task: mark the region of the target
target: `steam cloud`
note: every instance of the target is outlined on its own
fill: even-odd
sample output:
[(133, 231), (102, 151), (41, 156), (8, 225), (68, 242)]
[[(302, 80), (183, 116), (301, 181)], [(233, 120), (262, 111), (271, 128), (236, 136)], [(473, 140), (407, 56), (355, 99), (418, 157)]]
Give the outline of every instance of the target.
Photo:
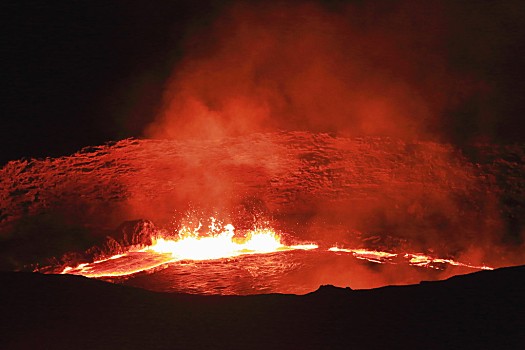
[(174, 70), (165, 92), (163, 110), (145, 132), (147, 136), (158, 138), (217, 138), (278, 129), (335, 132), (345, 136), (374, 135), (424, 139), (441, 139), (440, 118), (469, 96), (482, 90), (483, 84), (465, 75), (458, 74), (449, 65), (447, 53), (445, 9), (438, 3), (405, 1), (355, 5), (324, 5), (313, 3), (244, 3), (227, 7), (214, 23), (187, 40), (185, 57)]

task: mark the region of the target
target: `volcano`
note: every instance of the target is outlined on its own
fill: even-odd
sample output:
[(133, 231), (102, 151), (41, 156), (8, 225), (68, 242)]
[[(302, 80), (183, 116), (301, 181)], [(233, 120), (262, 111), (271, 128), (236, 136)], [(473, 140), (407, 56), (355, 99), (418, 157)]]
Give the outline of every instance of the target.
[[(524, 149), (520, 146), (478, 145), (470, 158), (450, 145), (428, 142), (410, 142), (387, 138), (349, 138), (306, 132), (278, 132), (203, 141), (181, 141), (129, 139), (101, 146), (86, 148), (74, 155), (53, 159), (12, 161), (2, 168), (2, 264), (4, 269), (79, 274), (156, 290), (211, 294), (255, 294), (273, 292), (304, 294), (324, 283), (343, 287), (366, 288), (448, 278), (453, 275), (523, 263), (521, 227), (523, 214)], [(158, 242), (176, 247), (191, 238), (202, 247), (206, 236), (216, 251), (224, 241), (239, 252), (207, 256), (186, 254), (189, 248), (158, 248)], [(257, 228), (268, 236), (271, 249), (239, 246), (237, 241), (253, 234)], [(172, 249), (182, 249), (185, 253), (174, 253)]]
[(201, 1), (141, 2), (106, 1), (102, 7), (85, 2), (8, 2), (1, 8), (5, 16), (3, 112), (0, 163), (0, 347), (8, 349), (200, 349), (265, 349), (432, 348), (525, 349), (522, 329), (525, 255), (525, 156), (523, 50), (525, 2), (511, 0), (503, 2), (411, 1)]

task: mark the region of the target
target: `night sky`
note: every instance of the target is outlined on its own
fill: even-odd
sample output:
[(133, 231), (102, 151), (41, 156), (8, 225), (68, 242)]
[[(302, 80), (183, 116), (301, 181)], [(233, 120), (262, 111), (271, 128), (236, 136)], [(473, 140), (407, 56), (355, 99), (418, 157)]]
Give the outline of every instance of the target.
[[(184, 57), (184, 42), (195, 33), (210, 25), (220, 12), (232, 2), (220, 1), (112, 1), (3, 1), (0, 7), (3, 16), (2, 45), (2, 107), (0, 164), (24, 157), (52, 157), (70, 154), (85, 146), (101, 144), (108, 141), (142, 136), (144, 128), (154, 119), (161, 105), (164, 88), (177, 63)], [(522, 119), (525, 112), (525, 70), (523, 66), (525, 34), (525, 1), (472, 1), (468, 2), (444, 1), (438, 3), (445, 7), (445, 50), (441, 52), (450, 68), (478, 81), (481, 87), (453, 109), (444, 112), (437, 133), (443, 141), (463, 145), (470, 142), (484, 141), (501, 143), (525, 141)], [(367, 8), (369, 1), (326, 1), (320, 4), (331, 12), (349, 3), (356, 8)], [(381, 10), (365, 24), (381, 26)], [(387, 13), (393, 1), (382, 1), (379, 6)], [(202, 37), (202, 45), (206, 46), (206, 37)]]
[(160, 1), (153, 4), (148, 1), (103, 1), (99, 2), (83, 1), (8, 1), (1, 4), (4, 16), (3, 43), (3, 96), (1, 161), (26, 157), (38, 157), (66, 155), (82, 147), (133, 136), (140, 136), (144, 125), (153, 117), (162, 94), (162, 87), (174, 64), (180, 57), (180, 42), (192, 27), (201, 25), (214, 10), (214, 4), (195, 4), (191, 1)]

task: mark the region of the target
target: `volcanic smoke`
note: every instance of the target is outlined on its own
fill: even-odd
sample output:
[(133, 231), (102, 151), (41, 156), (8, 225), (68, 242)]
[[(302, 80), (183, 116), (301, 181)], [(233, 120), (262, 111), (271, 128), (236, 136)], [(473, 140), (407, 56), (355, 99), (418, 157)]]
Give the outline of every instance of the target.
[(465, 74), (460, 74), (450, 66), (446, 52), (447, 38), (445, 9), (437, 3), (408, 2), (357, 6), (341, 5), (331, 9), (314, 3), (238, 4), (227, 8), (210, 27), (204, 28), (187, 40), (185, 56), (175, 68), (165, 91), (164, 105), (157, 119), (147, 130), (147, 136), (166, 138), (215, 138), (278, 130), (303, 130), (317, 132), (332, 132), (346, 136), (372, 135), (414, 139), (444, 139), (446, 135), (437, 134), (446, 112), (452, 110), (474, 94), (483, 93), (484, 84)]

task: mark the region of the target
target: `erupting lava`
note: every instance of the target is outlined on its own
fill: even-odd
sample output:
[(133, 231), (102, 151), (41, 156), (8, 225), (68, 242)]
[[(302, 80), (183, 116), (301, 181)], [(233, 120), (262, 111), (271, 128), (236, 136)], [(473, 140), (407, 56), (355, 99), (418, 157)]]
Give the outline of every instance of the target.
[[(77, 274), (89, 277), (115, 277), (131, 275), (139, 272), (146, 271), (174, 262), (187, 260), (200, 261), (222, 259), (251, 254), (265, 254), (293, 250), (307, 250), (319, 248), (316, 244), (283, 245), (281, 236), (269, 228), (256, 228), (248, 231), (242, 236), (235, 234), (234, 226), (230, 224), (223, 225), (214, 218), (211, 218), (211, 223), (208, 234), (203, 236), (198, 233), (203, 226), (200, 222), (196, 229), (192, 230), (186, 227), (181, 228), (176, 239), (161, 237), (153, 238), (152, 244), (144, 247), (130, 247), (128, 251), (123, 254), (118, 254), (90, 263), (83, 263), (75, 267), (67, 266), (60, 273)], [(114, 263), (118, 258), (118, 264)]]
[(196, 235), (183, 235), (180, 240), (168, 240), (161, 238), (157, 239), (152, 246), (144, 249), (158, 253), (170, 253), (175, 260), (209, 260), (233, 257), (245, 254), (261, 254), (287, 250), (302, 249), (314, 249), (318, 246), (314, 244), (297, 245), (287, 246), (282, 244), (280, 236), (270, 229), (256, 229), (248, 232), (246, 236), (241, 238), (235, 236), (233, 225), (227, 224), (224, 228), (223, 232), (217, 235), (205, 237), (200, 237)]
[[(212, 217), (206, 233), (200, 232), (203, 226), (200, 221), (197, 227), (192, 229), (184, 226), (178, 231), (177, 237), (169, 237), (159, 231), (149, 245), (136, 245), (128, 247), (126, 251), (91, 262), (63, 268), (59, 272), (63, 274), (75, 274), (93, 278), (101, 278), (124, 281), (129, 278), (133, 279), (141, 272), (160, 273), (147, 288), (164, 290), (166, 288), (208, 294), (220, 293), (233, 294), (241, 294), (266, 291), (275, 292), (282, 291), (274, 285), (279, 276), (296, 273), (323, 263), (324, 259), (330, 259), (332, 265), (334, 260), (344, 264), (346, 269), (353, 270), (352, 259), (356, 259), (377, 264), (409, 266), (425, 270), (444, 270), (449, 266), (471, 269), (492, 269), (484, 265), (477, 266), (418, 253), (396, 253), (362, 248), (354, 249), (343, 248), (336, 246), (326, 249), (314, 243), (292, 244), (285, 244), (283, 237), (271, 228), (257, 228), (236, 233), (233, 224), (224, 224)], [(248, 280), (253, 279), (250, 284), (261, 285), (260, 289), (255, 288), (246, 290), (244, 286), (237, 286), (235, 280)], [(286, 291), (301, 292), (310, 292), (308, 285), (297, 285)], [(250, 276), (238, 277), (239, 269)], [(189, 280), (181, 281), (181, 276), (190, 276)], [(159, 286), (159, 278), (165, 286)]]

